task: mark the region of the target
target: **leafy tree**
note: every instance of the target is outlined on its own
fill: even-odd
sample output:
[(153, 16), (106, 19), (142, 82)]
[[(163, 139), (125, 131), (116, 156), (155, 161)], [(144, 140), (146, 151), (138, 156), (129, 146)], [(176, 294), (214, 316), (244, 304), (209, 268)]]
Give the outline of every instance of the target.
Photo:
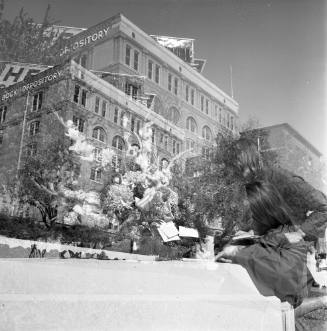
[[(200, 206), (200, 201), (206, 201), (205, 196), (201, 194), (201, 199), (198, 198), (200, 179), (197, 177), (190, 176), (180, 163), (176, 163), (172, 169), (172, 175), (171, 186), (178, 196), (178, 205), (174, 211), (175, 217), (175, 222), (177, 226), (183, 226), (197, 229), (199, 233), (200, 238), (204, 238), (208, 233), (206, 213), (204, 213), (205, 207), (199, 209), (195, 208)], [(202, 172), (208, 164), (201, 163), (201, 168)]]
[(42, 143), (36, 154), (27, 156), (18, 177), (18, 192), (21, 202), (26, 203), (37, 208), (42, 216), (42, 220), (47, 227), (51, 227), (53, 223), (57, 221), (58, 209), (59, 205), (68, 207), (73, 205), (74, 198), (68, 198), (65, 194), (65, 190), (70, 190), (74, 189), (76, 175), (78, 172), (78, 167), (71, 153), (68, 149), (69, 145), (69, 141), (61, 139), (50, 139)]
[[(216, 147), (212, 149), (211, 159), (207, 160), (200, 157), (194, 158), (187, 166), (186, 172), (188, 176), (180, 187), (179, 196), (185, 197), (188, 206), (192, 206), (191, 210), (188, 208), (179, 207), (182, 212), (182, 220), (188, 221), (193, 220), (198, 227), (205, 229), (209, 225), (221, 218), (223, 231), (221, 238), (222, 243), (226, 240), (238, 229), (249, 230), (251, 225), (244, 222), (250, 218), (249, 211), (247, 207), (247, 200), (243, 178), (235, 166), (238, 152), (236, 147), (236, 143), (238, 138), (230, 134), (218, 134)], [(243, 138), (248, 140), (253, 143), (257, 143), (258, 139), (262, 140), (267, 138), (264, 132), (250, 130), (259, 124), (252, 118), (242, 127), (248, 129), (242, 135)], [(261, 160), (263, 164), (268, 165), (276, 164), (276, 155), (272, 154), (261, 154)], [(195, 177), (191, 176), (195, 173)]]
[(54, 25), (56, 23), (50, 16), (50, 6), (47, 7), (42, 23), (38, 24), (22, 9), (12, 22), (4, 18), (4, 3), (3, 0), (0, 4), (0, 52), (2, 61), (12, 61), (30, 63), (37, 63), (47, 65), (53, 65), (58, 64), (59, 56), (61, 50), (64, 42), (63, 35), (58, 35), (58, 31)]

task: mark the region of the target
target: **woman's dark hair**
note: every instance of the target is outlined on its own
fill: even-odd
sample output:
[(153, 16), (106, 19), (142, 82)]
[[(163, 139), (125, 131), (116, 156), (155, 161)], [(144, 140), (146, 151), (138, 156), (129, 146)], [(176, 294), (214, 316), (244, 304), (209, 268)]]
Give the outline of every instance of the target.
[(234, 147), (234, 151), (236, 160), (236, 166), (242, 173), (245, 168), (249, 168), (250, 172), (254, 174), (262, 168), (261, 165), (260, 154), (256, 145), (254, 141), (250, 139), (246, 138), (241, 138), (236, 141)]
[(246, 190), (249, 203), (253, 218), (255, 222), (256, 229), (261, 236), (271, 229), (276, 228), (281, 225), (286, 224), (292, 225), (294, 223), (292, 218), (290, 209), (275, 186), (268, 182), (260, 181), (256, 181), (246, 185)]

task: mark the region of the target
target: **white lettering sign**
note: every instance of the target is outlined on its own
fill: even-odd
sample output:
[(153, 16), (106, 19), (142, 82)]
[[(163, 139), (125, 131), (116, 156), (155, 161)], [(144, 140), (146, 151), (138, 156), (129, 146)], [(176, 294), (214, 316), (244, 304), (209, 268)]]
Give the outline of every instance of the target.
[(21, 93), (23, 93), (40, 86), (50, 81), (55, 80), (59, 78), (64, 74), (64, 70), (60, 70), (52, 73), (34, 81), (30, 83), (20, 86), (16, 89), (8, 91), (4, 91), (4, 92), (1, 97), (1, 101), (6, 101), (11, 98), (16, 96)]
[(104, 38), (108, 35), (108, 33), (112, 26), (108, 26), (83, 38), (76, 41), (69, 45), (64, 47), (60, 52), (60, 56), (62, 56), (68, 53), (75, 51), (80, 48), (84, 47), (91, 43)]
[(0, 88), (4, 88), (29, 78), (29, 77), (37, 74), (49, 68), (49, 66), (40, 65), (36, 65), (24, 63), (5, 63), (1, 72), (0, 70)]

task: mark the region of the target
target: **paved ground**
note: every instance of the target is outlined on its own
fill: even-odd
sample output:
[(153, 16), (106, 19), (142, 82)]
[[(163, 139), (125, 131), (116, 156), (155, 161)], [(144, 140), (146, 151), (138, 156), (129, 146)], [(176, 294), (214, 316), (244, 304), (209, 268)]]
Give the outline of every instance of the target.
[(195, 262), (154, 262), (78, 260), (32, 259), (0, 259), (0, 330), (164, 330), (179, 330), (278, 331), (282, 330), (280, 303), (276, 298), (264, 298), (257, 292), (244, 269), (236, 265)]

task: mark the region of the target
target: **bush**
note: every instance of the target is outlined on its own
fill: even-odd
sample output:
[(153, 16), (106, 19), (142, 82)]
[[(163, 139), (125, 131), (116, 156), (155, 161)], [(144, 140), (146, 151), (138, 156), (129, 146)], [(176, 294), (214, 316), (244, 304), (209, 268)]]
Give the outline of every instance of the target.
[(91, 228), (86, 226), (80, 225), (69, 226), (61, 224), (55, 224), (50, 228), (46, 228), (43, 223), (37, 222), (31, 219), (19, 217), (11, 217), (4, 214), (0, 214), (0, 235), (13, 238), (31, 240), (38, 241), (36, 240), (47, 241), (58, 241), (63, 244), (78, 244), (83, 247), (99, 248), (103, 248), (111, 245), (112, 235), (106, 232), (96, 228)]

